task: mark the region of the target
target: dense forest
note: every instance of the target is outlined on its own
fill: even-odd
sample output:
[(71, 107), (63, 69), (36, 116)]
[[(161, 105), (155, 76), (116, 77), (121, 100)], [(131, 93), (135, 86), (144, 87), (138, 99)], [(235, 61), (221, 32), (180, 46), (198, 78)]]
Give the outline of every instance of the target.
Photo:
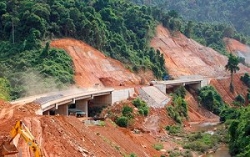
[(33, 88), (27, 87), (22, 83), (26, 81), (25, 73), (31, 72), (46, 84), (50, 84), (46, 80), (54, 79), (58, 87), (68, 84), (73, 83), (73, 71), (72, 62), (68, 55), (63, 51), (49, 48), (49, 40), (60, 37), (71, 37), (82, 40), (113, 58), (120, 60), (129, 68), (135, 72), (142, 70), (148, 69), (152, 70), (158, 79), (167, 74), (164, 64), (165, 62), (163, 56), (158, 52), (148, 46), (148, 42), (153, 35), (157, 22), (153, 17), (150, 8), (137, 6), (131, 3), (125, 1), (99, 0), (100, 1), (62, 0), (44, 1), (22, 0), (0, 0), (0, 35), (1, 33), (0, 42), (1, 68), (0, 75), (3, 79), (4, 88), (8, 87), (9, 92), (11, 97), (5, 96), (9, 99), (14, 99), (26, 95), (25, 88)]
[(177, 1), (173, 0), (153, 0), (155, 1), (147, 0), (131, 0), (134, 2), (138, 4), (140, 4), (156, 6), (164, 10), (175, 10), (180, 13), (181, 17), (182, 15), (185, 20), (190, 20), (200, 22), (207, 22), (224, 23), (229, 24), (238, 31), (244, 34), (250, 35), (250, 17), (248, 16), (250, 12), (250, 1), (248, 0), (243, 1), (227, 0), (219, 0), (199, 1), (181, 0)]

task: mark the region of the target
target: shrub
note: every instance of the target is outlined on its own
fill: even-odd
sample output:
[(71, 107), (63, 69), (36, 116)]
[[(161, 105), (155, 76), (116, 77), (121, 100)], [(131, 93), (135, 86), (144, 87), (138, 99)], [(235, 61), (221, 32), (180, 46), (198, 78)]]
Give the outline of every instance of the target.
[(128, 117), (122, 116), (120, 118), (119, 116), (116, 120), (116, 124), (121, 127), (127, 127), (128, 125), (129, 120)]
[(159, 151), (159, 150), (163, 149), (163, 145), (161, 143), (157, 143), (153, 145), (153, 148)]
[(138, 108), (138, 107), (142, 106), (146, 106), (146, 102), (140, 99), (141, 98), (137, 98), (132, 101), (134, 102), (132, 102), (134, 106)]
[(211, 135), (207, 133), (203, 133), (199, 132), (194, 134), (189, 135), (188, 140), (188, 141), (184, 146), (185, 149), (192, 149), (190, 150), (205, 152), (207, 150), (212, 148), (218, 141), (218, 137), (214, 135)]
[(243, 83), (244, 81), (244, 84), (248, 87), (250, 87), (250, 77), (248, 73), (245, 73), (243, 77), (242, 75), (240, 79)]
[(133, 114), (133, 109), (130, 107), (126, 105), (125, 105), (122, 110), (122, 115), (129, 118), (133, 118), (132, 112)]
[(242, 106), (245, 102), (245, 98), (240, 94), (235, 97), (235, 102), (233, 103), (239, 105), (237, 106)]
[(206, 86), (204, 87), (203, 87), (199, 90), (198, 95), (199, 96), (198, 98), (201, 104), (205, 107), (210, 111), (218, 115), (220, 114), (223, 109), (224, 109), (226, 105), (224, 104), (222, 99), (220, 95), (218, 93), (213, 86)]
[(181, 132), (181, 126), (179, 125), (174, 125), (170, 126), (166, 126), (165, 129), (171, 134), (176, 134)]
[(176, 122), (181, 123), (182, 123), (182, 119), (185, 117), (186, 118), (188, 118), (187, 109), (188, 111), (187, 106), (187, 104), (185, 100), (180, 96), (174, 95), (173, 106), (170, 106), (166, 108), (168, 112), (168, 115), (176, 121)]
[(140, 99), (141, 98), (137, 98), (135, 99), (134, 99), (132, 103), (134, 103), (132, 104), (140, 110), (138, 110), (139, 114), (140, 114), (144, 116), (147, 116), (149, 112), (149, 108), (146, 103), (146, 102)]
[(186, 91), (184, 87), (185, 86), (181, 86), (179, 87), (174, 91), (175, 95), (179, 96), (183, 98), (185, 98), (186, 92)]

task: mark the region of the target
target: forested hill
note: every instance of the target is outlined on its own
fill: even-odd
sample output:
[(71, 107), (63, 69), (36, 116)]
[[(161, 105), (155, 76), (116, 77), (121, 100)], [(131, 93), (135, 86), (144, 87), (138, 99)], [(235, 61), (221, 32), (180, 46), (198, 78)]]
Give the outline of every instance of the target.
[(83, 41), (112, 57), (121, 61), (134, 72), (147, 69), (152, 70), (157, 78), (161, 78), (166, 74), (166, 70), (164, 66), (164, 58), (160, 53), (149, 47), (149, 42), (154, 33), (155, 27), (158, 23), (153, 14), (160, 14), (160, 12), (155, 12), (148, 7), (141, 7), (125, 0), (83, 0), (52, 0), (48, 1), (38, 0), (0, 0), (0, 59), (1, 68), (0, 73), (0, 91), (2, 91), (0, 97), (6, 99), (13, 99), (26, 95), (25, 91), (40, 87), (27, 87), (23, 82), (32, 83), (26, 79), (31, 77), (31, 72), (37, 77), (38, 73), (39, 83), (47, 80), (53, 78), (56, 83), (46, 83), (41, 86), (47, 86), (52, 84), (56, 84), (57, 88), (74, 82), (73, 77), (73, 72), (72, 61), (65, 52), (54, 49), (50, 49), (48, 42), (55, 38), (72, 37)]
[(233, 26), (239, 31), (246, 34), (250, 35), (250, 16), (249, 18), (250, 10), (250, 0), (239, 1), (231, 0), (196, 0), (177, 0), (179, 1), (173, 0), (153, 0), (155, 1), (147, 0), (131, 0), (134, 2), (138, 4), (153, 5), (159, 7), (163, 9), (171, 10), (175, 10), (180, 13), (180, 14), (184, 19), (188, 20), (192, 20), (204, 22), (214, 22), (227, 23)]

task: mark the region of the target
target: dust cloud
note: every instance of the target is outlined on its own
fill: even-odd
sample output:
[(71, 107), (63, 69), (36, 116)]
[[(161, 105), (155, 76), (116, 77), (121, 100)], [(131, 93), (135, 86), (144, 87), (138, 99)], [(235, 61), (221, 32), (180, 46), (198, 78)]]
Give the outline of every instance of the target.
[(58, 91), (66, 88), (66, 86), (60, 85), (56, 81), (54, 78), (50, 77), (45, 77), (40, 74), (37, 72), (31, 69), (28, 70), (22, 73), (21, 77), (23, 89), (24, 89), (24, 93), (22, 93), (22, 96), (30, 96), (34, 95), (41, 94), (45, 93)]

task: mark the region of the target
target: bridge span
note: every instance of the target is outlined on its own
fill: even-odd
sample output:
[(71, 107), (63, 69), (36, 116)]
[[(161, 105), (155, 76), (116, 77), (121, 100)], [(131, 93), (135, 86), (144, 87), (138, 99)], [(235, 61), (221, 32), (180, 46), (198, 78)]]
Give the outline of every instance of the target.
[(27, 103), (34, 102), (40, 105), (41, 109), (36, 112), (37, 114), (42, 115), (58, 114), (63, 115), (68, 115), (68, 111), (69, 107), (73, 105), (73, 108), (76, 108), (81, 110), (85, 112), (87, 114), (84, 116), (89, 116), (89, 108), (99, 108), (105, 106), (111, 105), (118, 101), (124, 100), (129, 98), (130, 97), (134, 94), (134, 89), (132, 88), (123, 89), (115, 90), (112, 88), (100, 88), (94, 89), (88, 90), (90, 89), (84, 89), (78, 88), (76, 89), (68, 90), (55, 92), (39, 95), (24, 98), (16, 100), (17, 101), (12, 101), (11, 104), (23, 104)]
[[(11, 104), (23, 104), (31, 102), (34, 102), (40, 105), (41, 108), (36, 113), (40, 115), (48, 115), (53, 114), (68, 115), (69, 107), (77, 108), (85, 112), (86, 117), (90, 116), (94, 116), (95, 113), (93, 113), (90, 111), (96, 112), (96, 109), (99, 109), (105, 106), (113, 105), (116, 101), (117, 102), (128, 99), (135, 94), (134, 88), (112, 89), (114, 88), (104, 88), (84, 89), (79, 88), (75, 89), (68, 90), (55, 92), (23, 98), (15, 101), (12, 101)], [(146, 97), (147, 98), (153, 96), (154, 101), (150, 99), (152, 103), (159, 102), (160, 106), (164, 106), (168, 98), (164, 95), (171, 93), (176, 88), (180, 86), (188, 87), (188, 89), (195, 90), (199, 89), (204, 86), (208, 85), (208, 81), (203, 78), (198, 78), (194, 79), (183, 79), (163, 81), (154, 81), (150, 84), (156, 87), (155, 91), (152, 91), (152, 89), (143, 88), (144, 90), (142, 98)], [(163, 95), (159, 98), (159, 93), (156, 97), (155, 94), (157, 93), (157, 89), (161, 91)]]
[(209, 79), (205, 78), (181, 78), (179, 79), (174, 80), (160, 81), (151, 81), (151, 85), (155, 86), (156, 87), (164, 93), (166, 94), (173, 91), (176, 88), (180, 86), (184, 86), (189, 88), (193, 90), (197, 90), (209, 84)]

